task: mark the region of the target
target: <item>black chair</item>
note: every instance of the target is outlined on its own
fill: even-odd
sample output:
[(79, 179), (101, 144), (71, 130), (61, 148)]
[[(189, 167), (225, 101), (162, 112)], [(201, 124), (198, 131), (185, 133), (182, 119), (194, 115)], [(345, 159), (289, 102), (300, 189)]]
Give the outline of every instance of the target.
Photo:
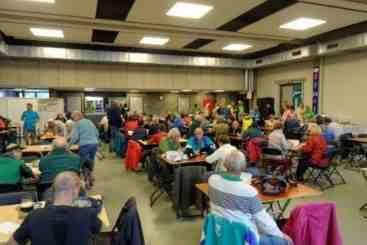
[(135, 197), (130, 197), (126, 202), (122, 208), (116, 221), (115, 224), (110, 232), (103, 232), (97, 235), (93, 243), (95, 245), (124, 245), (128, 244), (141, 245), (145, 244), (143, 232), (139, 215), (137, 208), (137, 205)]
[(47, 183), (38, 183), (36, 187), (37, 191), (38, 199), (43, 201), (44, 200), (49, 199), (49, 197), (45, 197), (46, 192), (52, 187), (53, 183), (51, 182)]
[[(367, 168), (361, 168), (362, 175), (366, 182), (367, 182)], [(364, 211), (367, 210), (367, 203), (363, 204), (360, 208), (360, 211)], [(366, 216), (365, 218), (367, 218)]]
[(275, 170), (277, 172), (278, 170), (281, 174), (285, 174), (288, 172), (290, 164), (290, 159), (283, 155), (282, 151), (280, 149), (269, 147), (267, 147), (262, 149), (262, 161), (264, 166), (269, 174), (273, 174)]
[(0, 184), (0, 193), (1, 193), (18, 192), (22, 190), (22, 188), (21, 184)]
[(153, 192), (150, 197), (150, 205), (152, 208), (154, 204), (165, 192), (171, 199), (171, 195), (173, 187), (172, 185), (173, 181), (173, 176), (165, 165), (161, 164), (159, 148), (154, 148), (151, 155), (150, 160), (150, 166), (152, 175), (151, 176), (153, 183), (156, 187), (156, 188)]
[[(316, 185), (322, 190), (323, 190), (334, 187), (335, 185), (331, 177), (333, 175), (337, 173), (341, 174), (340, 173), (337, 169), (334, 164), (335, 158), (337, 154), (337, 150), (336, 149), (326, 153), (329, 160), (329, 164), (327, 166), (323, 167), (316, 165), (310, 165), (309, 168), (309, 175), (307, 179), (307, 181), (313, 182), (311, 183), (315, 185)], [(322, 179), (326, 180), (329, 185), (325, 187), (323, 184)], [(345, 182), (344, 177), (343, 180)]]
[(37, 197), (37, 193), (33, 191), (28, 191), (30, 192), (18, 192), (4, 193), (0, 194), (0, 205), (7, 205), (18, 204), (22, 202), (22, 199), (26, 198), (30, 198), (31, 200), (35, 202), (38, 201)]

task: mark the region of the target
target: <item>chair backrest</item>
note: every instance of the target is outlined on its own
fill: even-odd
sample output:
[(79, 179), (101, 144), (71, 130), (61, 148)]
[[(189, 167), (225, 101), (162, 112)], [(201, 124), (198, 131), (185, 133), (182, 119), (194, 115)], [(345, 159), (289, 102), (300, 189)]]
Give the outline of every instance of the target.
[(291, 237), (295, 245), (311, 244), (314, 245), (343, 245), (341, 235), (338, 227), (336, 213), (336, 207), (334, 203), (328, 202), (323, 203), (312, 203), (298, 206), (292, 211), (289, 219), (283, 228), (283, 231)]
[(271, 155), (275, 156), (282, 155), (282, 151), (280, 149), (267, 147), (262, 149), (262, 153), (266, 155)]
[(205, 219), (202, 230), (201, 245), (210, 245), (214, 244), (221, 245), (225, 245), (229, 244), (233, 245), (254, 244), (258, 244), (257, 239), (254, 232), (249, 229), (245, 224), (230, 221), (222, 217), (209, 213)]
[(0, 205), (8, 205), (17, 204), (21, 203), (23, 198), (29, 198), (34, 201), (38, 201), (37, 197), (37, 193), (33, 191), (29, 191), (31, 192), (18, 192), (4, 193), (0, 194)]
[(137, 208), (137, 203), (135, 197), (130, 197), (125, 203), (122, 208), (114, 226), (111, 232), (117, 232), (115, 237), (113, 239), (112, 244), (117, 245), (124, 245), (127, 240), (124, 238), (126, 237), (130, 239), (131, 244), (138, 245), (145, 245), (144, 237), (139, 214)]

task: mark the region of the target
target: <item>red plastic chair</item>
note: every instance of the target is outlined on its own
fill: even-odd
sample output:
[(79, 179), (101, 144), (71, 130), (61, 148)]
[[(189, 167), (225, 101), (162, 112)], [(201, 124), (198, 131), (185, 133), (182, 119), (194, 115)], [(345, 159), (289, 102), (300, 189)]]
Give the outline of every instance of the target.
[(125, 166), (126, 170), (131, 170), (136, 171), (138, 168), (139, 163), (142, 158), (143, 154), (143, 152), (142, 148), (139, 143), (133, 140), (129, 140), (128, 143), (127, 152), (125, 160)]

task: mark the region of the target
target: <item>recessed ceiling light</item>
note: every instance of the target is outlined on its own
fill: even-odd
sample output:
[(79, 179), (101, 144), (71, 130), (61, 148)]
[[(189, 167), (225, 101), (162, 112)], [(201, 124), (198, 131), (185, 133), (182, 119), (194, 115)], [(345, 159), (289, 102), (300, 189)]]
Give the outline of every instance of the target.
[(327, 22), (325, 21), (320, 19), (304, 18), (303, 17), (294, 20), (288, 23), (282, 25), (279, 27), (283, 29), (302, 30), (306, 30), (323, 24)]
[(169, 9), (169, 10), (166, 14), (169, 16), (179, 17), (186, 18), (199, 19), (206, 15), (207, 13), (213, 9), (213, 6), (198, 4), (183, 2), (177, 2), (173, 7)]
[(220, 92), (225, 92), (225, 90), (215, 90), (215, 92), (222, 93)]
[(37, 28), (30, 28), (30, 30), (34, 36), (44, 37), (59, 38), (64, 38), (64, 34), (62, 30), (53, 29)]
[(140, 42), (141, 44), (154, 45), (159, 45), (161, 46), (166, 44), (169, 40), (169, 38), (163, 37), (158, 37), (146, 36), (142, 38)]
[(185, 89), (181, 91), (185, 92), (192, 92), (192, 90), (190, 89)]
[(23, 1), (32, 2), (47, 3), (55, 3), (55, 0), (20, 0)]
[(172, 90), (171, 93), (179, 93), (179, 91), (177, 90)]
[(85, 88), (84, 91), (87, 92), (92, 92), (96, 91), (96, 88)]
[(223, 46), (223, 50), (230, 51), (242, 51), (250, 48), (253, 46), (246, 44), (230, 44), (228, 45), (224, 47)]

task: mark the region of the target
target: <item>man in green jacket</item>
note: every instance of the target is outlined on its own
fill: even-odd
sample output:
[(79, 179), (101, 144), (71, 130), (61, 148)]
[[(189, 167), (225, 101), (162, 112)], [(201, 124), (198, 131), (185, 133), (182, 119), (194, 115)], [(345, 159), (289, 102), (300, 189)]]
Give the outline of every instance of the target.
[(54, 179), (59, 173), (67, 171), (71, 171), (80, 174), (81, 170), (81, 163), (79, 155), (74, 154), (67, 149), (67, 140), (62, 137), (58, 137), (53, 142), (53, 149), (50, 154), (41, 159), (39, 164), (39, 168), (41, 173), (40, 180), (41, 183), (52, 183)]
[(33, 173), (31, 169), (25, 165), (24, 161), (20, 160), (20, 156), (15, 153), (19, 149), (16, 147), (7, 148), (8, 153), (5, 155), (0, 155), (0, 185), (11, 185), (8, 187), (3, 187), (7, 189), (0, 188), (0, 192), (14, 191), (18, 190), (18, 188), (22, 182), (24, 178), (37, 177)]

